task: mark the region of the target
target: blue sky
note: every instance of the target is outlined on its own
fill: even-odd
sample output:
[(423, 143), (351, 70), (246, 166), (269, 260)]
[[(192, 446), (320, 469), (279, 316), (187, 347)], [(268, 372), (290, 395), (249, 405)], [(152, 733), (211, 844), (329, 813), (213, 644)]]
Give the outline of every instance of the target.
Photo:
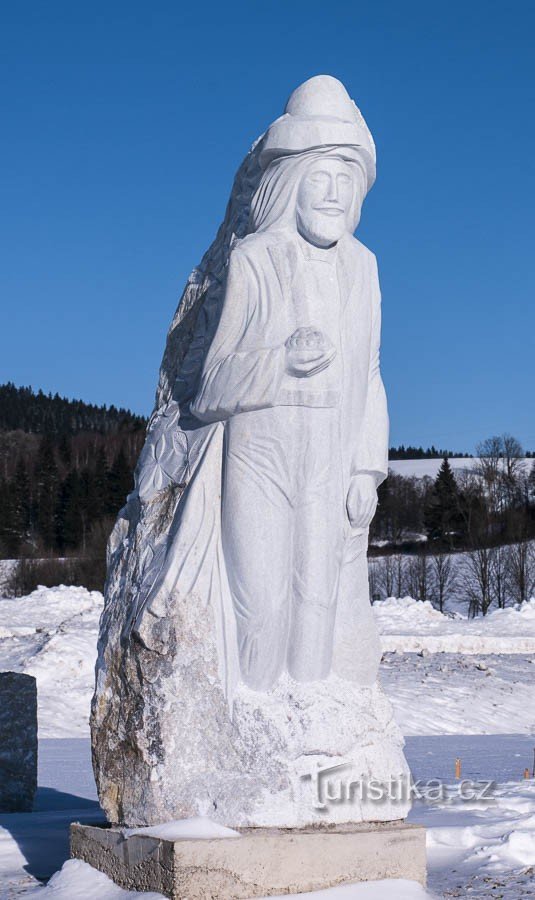
[(167, 327), (188, 273), (209, 245), (223, 213), (235, 170), (251, 142), (281, 112), (289, 91), (312, 74), (329, 73), (342, 79), (366, 116), (378, 146), (378, 180), (365, 204), (358, 235), (378, 256), (384, 297), (383, 370), (389, 396), (393, 443), (423, 443), (470, 451), (478, 439), (508, 430), (535, 450), (534, 400), (535, 120), (535, 3), (525, 0), (323, 2), (216, 3), (143, 2), (20, 2), (0, 3), (0, 89), (2, 136), (0, 155), (0, 294), (3, 310), (0, 337), (0, 378), (95, 402), (113, 403), (150, 413)]

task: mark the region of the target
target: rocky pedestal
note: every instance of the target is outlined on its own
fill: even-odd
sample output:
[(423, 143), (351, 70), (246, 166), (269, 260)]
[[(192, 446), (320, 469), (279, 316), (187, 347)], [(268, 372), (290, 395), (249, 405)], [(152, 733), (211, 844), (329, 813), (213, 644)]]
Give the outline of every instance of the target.
[(31, 811), (37, 786), (38, 739), (37, 734), (37, 691), (35, 678), (29, 675), (3, 671), (0, 675), (0, 812), (26, 812)]
[[(93, 750), (101, 803), (111, 823), (141, 826), (202, 815), (228, 826), (302, 827), (316, 823), (403, 820), (410, 807), (407, 789), (409, 773), (403, 753), (403, 740), (393, 717), (391, 705), (378, 684), (362, 686), (333, 675), (321, 682), (298, 683), (285, 674), (269, 692), (256, 692), (239, 683), (229, 704), (219, 672), (216, 632), (211, 609), (194, 596), (174, 593), (168, 599), (168, 616), (151, 617), (141, 640), (125, 645), (120, 653), (110, 652), (106, 691), (98, 693), (93, 715), (103, 726), (93, 730)], [(332, 783), (333, 802), (318, 801), (318, 792), (329, 779)], [(381, 797), (369, 793), (370, 781), (380, 783)], [(345, 796), (351, 783), (358, 785)], [(326, 770), (339, 766), (333, 775)]]

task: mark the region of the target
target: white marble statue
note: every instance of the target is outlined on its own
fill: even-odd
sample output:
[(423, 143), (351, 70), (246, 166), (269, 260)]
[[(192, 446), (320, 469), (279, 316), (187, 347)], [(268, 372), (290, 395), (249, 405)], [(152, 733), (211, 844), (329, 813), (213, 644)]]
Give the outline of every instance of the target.
[(110, 543), (110, 562), (92, 718), (94, 760), (101, 801), (111, 821), (139, 824), (205, 812), (229, 825), (306, 825), (313, 822), (403, 818), (407, 800), (373, 805), (367, 798), (339, 805), (325, 813), (310, 795), (316, 772), (334, 759), (358, 777), (387, 779), (408, 777), (400, 736), (376, 680), (381, 649), (369, 601), (366, 557), (368, 528), (377, 504), (377, 486), (387, 475), (388, 417), (379, 366), (380, 296), (375, 258), (354, 236), (364, 199), (375, 178), (375, 147), (363, 118), (342, 84), (332, 77), (318, 75), (294, 90), (283, 114), (254, 145), (238, 172), (224, 223), (212, 247), (188, 282), (168, 338), (156, 407), (136, 473), (136, 489), (121, 514)]

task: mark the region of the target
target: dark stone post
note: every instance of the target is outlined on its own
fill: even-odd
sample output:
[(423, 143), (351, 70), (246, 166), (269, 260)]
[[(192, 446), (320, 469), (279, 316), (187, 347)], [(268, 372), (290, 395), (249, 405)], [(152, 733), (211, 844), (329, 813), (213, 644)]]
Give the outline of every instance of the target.
[(11, 672), (0, 672), (0, 812), (24, 812), (31, 811), (37, 786), (38, 741), (37, 736), (37, 693), (36, 680), (33, 676)]

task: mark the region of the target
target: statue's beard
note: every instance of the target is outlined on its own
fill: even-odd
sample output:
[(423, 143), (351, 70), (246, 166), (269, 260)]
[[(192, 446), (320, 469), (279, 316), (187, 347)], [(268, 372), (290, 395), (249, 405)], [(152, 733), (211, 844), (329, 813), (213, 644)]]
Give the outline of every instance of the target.
[(337, 243), (349, 229), (347, 221), (347, 216), (344, 212), (337, 216), (333, 216), (314, 210), (307, 210), (306, 216), (301, 216), (298, 210), (297, 215), (297, 228), (302, 237), (310, 243), (319, 247), (328, 247)]

